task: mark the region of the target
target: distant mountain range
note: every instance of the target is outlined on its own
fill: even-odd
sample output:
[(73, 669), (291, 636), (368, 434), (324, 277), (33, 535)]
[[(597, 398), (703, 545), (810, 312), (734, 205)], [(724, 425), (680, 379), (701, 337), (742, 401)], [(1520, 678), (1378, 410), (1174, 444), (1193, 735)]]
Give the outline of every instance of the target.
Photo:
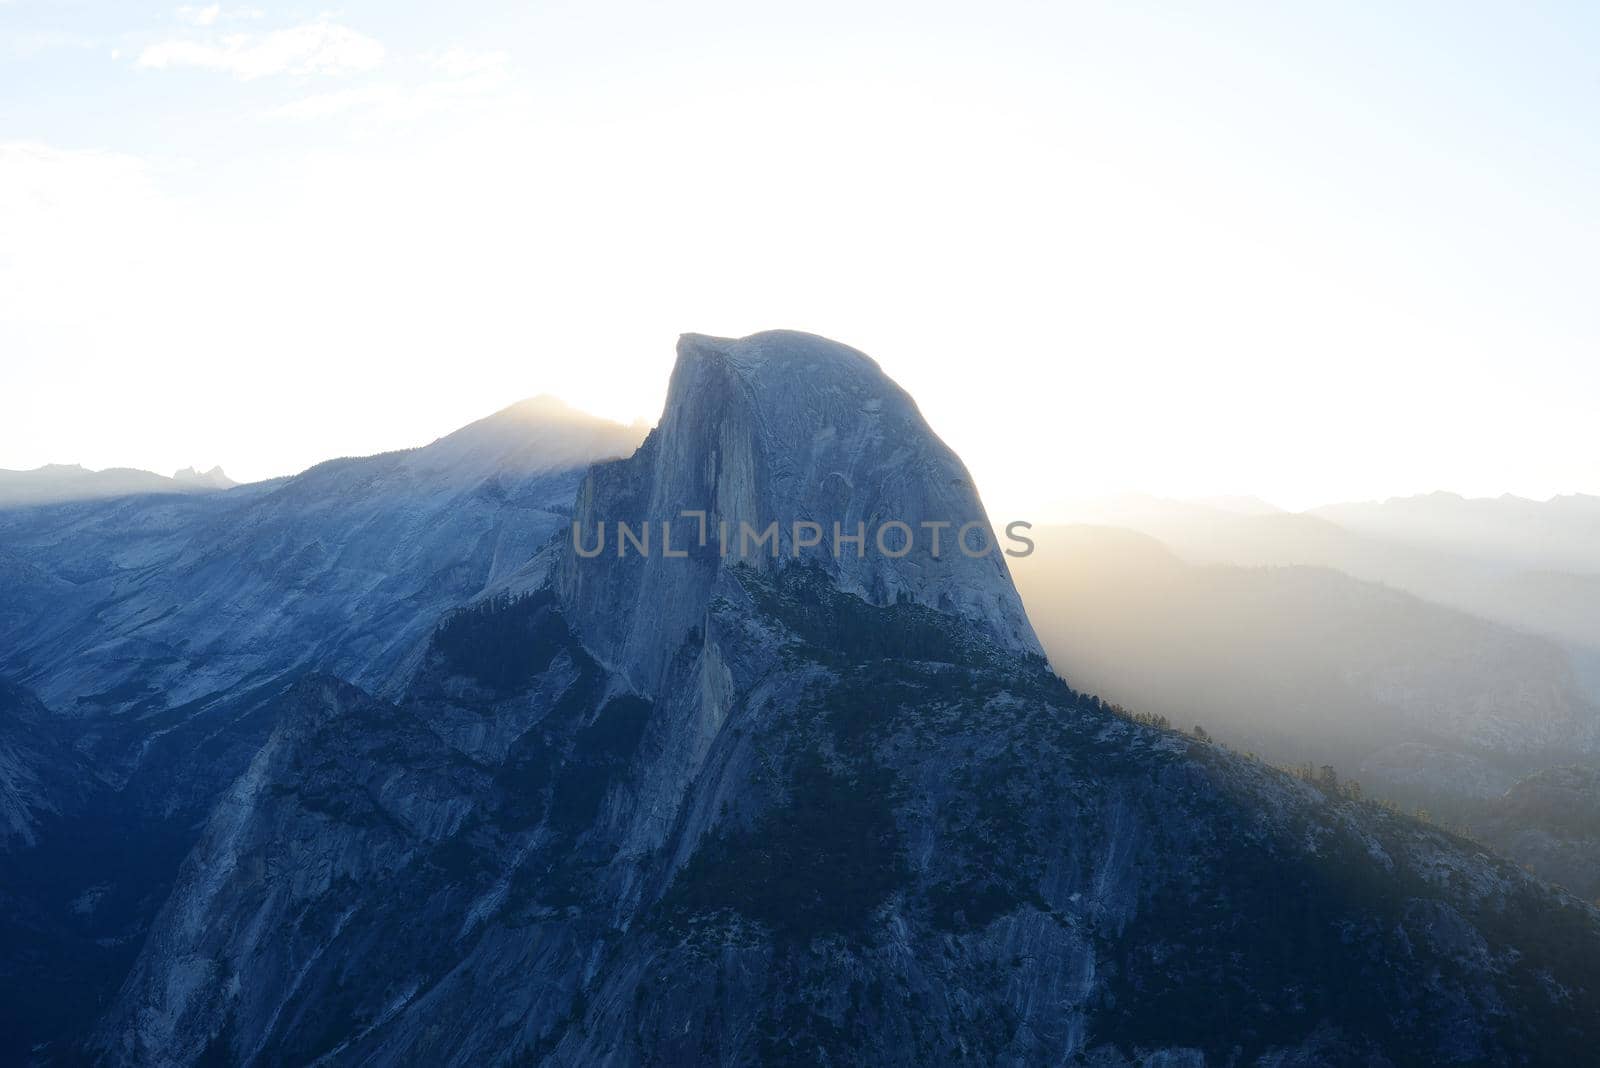
[(1500, 794), (1518, 774), (1575, 755), (1600, 753), (1600, 695), (1585, 685), (1568, 650), (1556, 642), (1320, 566), (1246, 567), (1187, 563), (1150, 536), (1113, 527), (1036, 527), (1037, 552), (1012, 564), (1040, 638), (1064, 674), (1130, 706), (1175, 717), (1194, 717), (1223, 737), (1281, 762), (1328, 761), (1381, 783), (1385, 775), (1426, 776), (1430, 769), (1416, 765), (1421, 745), (1439, 753), (1436, 788), (1468, 795)]
[(1334, 506), (1306, 515), (1132, 496), (1079, 507), (1079, 514), (1108, 524), (1037, 528), (1037, 553), (1012, 565), (1045, 648), (1060, 671), (1111, 699), (1191, 727), (1197, 721), (1225, 742), (1284, 764), (1331, 765), (1372, 792), (1455, 823), (1588, 898), (1600, 900), (1600, 865), (1571, 861), (1593, 850), (1592, 838), (1568, 839), (1565, 823), (1525, 823), (1552, 808), (1511, 803), (1523, 778), (1600, 765), (1600, 601), (1600, 574), (1591, 571), (1527, 572), (1522, 567), (1599, 565), (1592, 540), (1600, 499), (1571, 496), (1540, 504), (1515, 498), (1476, 500), (1436, 494), (1375, 504)]
[(1581, 494), (1562, 495), (1541, 503), (1509, 495), (1490, 499), (1468, 499), (1452, 493), (1436, 493), (1371, 503), (1330, 505), (1311, 512), (1360, 536), (1521, 571), (1600, 574), (1600, 497)]
[(1315, 566), (1336, 569), (1357, 579), (1389, 585), (1435, 602), (1593, 651), (1600, 648), (1600, 496), (1569, 495), (1538, 503), (1519, 498), (1468, 499), (1441, 493), (1377, 503), (1334, 505), (1304, 513), (1242, 509), (1134, 495), (1061, 505), (1052, 512), (1059, 523), (1117, 527), (1147, 533), (1189, 562), (1243, 566)]
[(170, 478), (152, 472), (129, 468), (113, 468), (97, 471), (89, 470), (77, 465), (53, 465), (22, 471), (0, 470), (0, 509), (24, 506), (104, 499), (141, 494), (170, 494), (203, 493), (227, 489), (236, 485), (218, 466), (201, 473), (192, 467), (179, 470)]
[[(1581, 1063), (1600, 1042), (1600, 912), (1449, 832), (1109, 707), (1051, 672), (1002, 555), (834, 548), (800, 538), (801, 528), (988, 524), (970, 473), (865, 354), (811, 335), (780, 331), (739, 339), (682, 337), (661, 425), (646, 436), (542, 404), (510, 409), (419, 450), (324, 464), (289, 480), (191, 497), (134, 497), (1, 513), (0, 782), (9, 833), (0, 845), (0, 1060), (109, 1064), (1259, 1064)], [(568, 525), (676, 523), (680, 553), (579, 553)], [(776, 523), (774, 551), (728, 555), (693, 538), (686, 511), (717, 526)], [(1491, 709), (1464, 720), (1495, 738), (1501, 721)]]

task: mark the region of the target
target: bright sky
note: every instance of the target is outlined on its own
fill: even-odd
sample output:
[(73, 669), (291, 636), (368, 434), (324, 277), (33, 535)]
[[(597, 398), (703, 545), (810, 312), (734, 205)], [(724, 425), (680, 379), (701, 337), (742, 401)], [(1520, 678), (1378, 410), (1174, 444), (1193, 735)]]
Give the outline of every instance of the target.
[(813, 330), (865, 349), (914, 394), (935, 428), (965, 457), (995, 510), (1023, 518), (1043, 501), (1133, 490), (1180, 496), (1252, 492), (1288, 506), (1443, 489), (1473, 494), (1600, 491), (1600, 4), (1198, 3), (565, 2), (218, 6), (0, 0), (0, 467), (221, 465), (241, 480), (292, 472), (323, 458), (419, 444), (522, 397), (546, 391), (620, 421), (657, 415), (680, 331), (735, 335), (776, 326)]

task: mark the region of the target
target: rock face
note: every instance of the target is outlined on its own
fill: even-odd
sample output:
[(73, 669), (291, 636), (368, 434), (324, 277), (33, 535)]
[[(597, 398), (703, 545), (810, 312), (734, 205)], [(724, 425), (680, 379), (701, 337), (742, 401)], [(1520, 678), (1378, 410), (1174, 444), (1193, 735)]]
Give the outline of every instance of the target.
[[(658, 685), (664, 667), (703, 616), (709, 594), (728, 565), (742, 562), (765, 574), (797, 560), (818, 566), (839, 589), (880, 605), (914, 601), (959, 616), (1018, 653), (1037, 653), (1039, 648), (969, 475), (959, 460), (926, 426), (910, 397), (858, 351), (812, 335), (779, 331), (735, 341), (689, 334), (681, 338), (663, 421), (631, 463), (595, 469), (580, 491), (574, 516), (578, 538), (591, 550), (607, 534), (599, 559), (592, 562), (571, 551), (562, 555), (557, 580), (565, 604), (597, 656), (646, 689)], [(658, 540), (649, 556), (620, 544), (619, 521), (636, 530), (649, 524)], [(659, 540), (663, 522), (671, 524), (673, 544), (689, 558), (670, 558)], [(967, 543), (972, 554), (962, 551), (957, 537), (971, 523)], [(884, 532), (882, 552), (877, 535), (890, 522), (905, 526)], [(755, 540), (771, 526), (770, 548)]]
[(0, 1063), (29, 1064), (30, 1052), (44, 1063), (58, 1063), (64, 1053), (46, 1040), (82, 1033), (128, 971), (172, 874), (194, 836), (184, 827), (145, 826), (103, 778), (90, 760), (74, 749), (72, 722), (53, 713), (26, 689), (0, 678), (0, 1040)]
[(36, 1042), (83, 1031), (114, 994), (207, 815), (271, 734), (284, 692), (306, 671), (331, 671), (381, 692), (404, 689), (441, 614), (508, 579), (569, 517), (573, 496), (589, 462), (631, 453), (644, 432), (582, 415), (547, 397), (513, 406), (423, 448), (322, 464), (296, 477), (212, 493), (128, 497), (0, 511), (0, 675), (29, 690), (24, 718), (13, 722), (0, 707), (0, 807), (7, 878), (0, 890), (0, 1063), (16, 1063)]
[(36, 845), (41, 822), (78, 806), (97, 780), (88, 763), (72, 749), (56, 727), (53, 716), (32, 693), (0, 677), (0, 852)]
[[(1600, 1040), (1600, 915), (1442, 831), (1317, 788), (1183, 735), (1135, 723), (1067, 687), (1044, 665), (1000, 557), (933, 557), (925, 544), (900, 558), (793, 552), (792, 536), (777, 555), (732, 560), (697, 542), (687, 556), (582, 554), (565, 538), (487, 598), (442, 620), (401, 691), (382, 698), (319, 674), (271, 702), (272, 733), (212, 815), (90, 1049), (106, 1064), (929, 1063), (1259, 1064), (1580, 1063)], [(983, 517), (963, 469), (868, 359), (824, 340), (780, 332), (736, 341), (685, 337), (662, 425), (632, 457), (593, 468), (578, 493), (578, 524), (671, 519), (683, 508), (735, 523), (937, 521)]]

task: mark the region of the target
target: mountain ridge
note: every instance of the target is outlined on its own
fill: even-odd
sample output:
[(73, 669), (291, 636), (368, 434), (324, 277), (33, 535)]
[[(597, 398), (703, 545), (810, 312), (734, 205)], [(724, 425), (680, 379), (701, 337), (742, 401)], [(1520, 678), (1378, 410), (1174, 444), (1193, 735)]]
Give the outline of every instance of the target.
[[(83, 1015), (114, 992), (207, 816), (271, 734), (282, 697), (306, 671), (337, 671), (377, 690), (403, 685), (408, 664), (441, 615), (506, 579), (564, 523), (587, 462), (632, 451), (638, 431), (597, 420), (590, 433), (545, 438), (556, 449), (541, 460), (535, 434), (508, 442), (494, 423), (437, 450), (329, 462), (292, 477), (216, 493), (139, 496), (0, 511), (0, 672), (37, 692), (71, 759), (105, 781), (83, 805), (73, 799), (81, 775), (36, 745), (8, 746), (15, 732), (0, 731), (0, 764), (19, 753), (17, 776), (0, 768), (7, 824), (25, 828), (37, 844), (8, 851), (7, 864), (37, 866), (10, 888), (8, 942), (47, 959), (60, 982), (42, 983), (31, 971), (0, 966), (0, 1060), (26, 1063), (28, 1049), (44, 1038), (89, 1026)], [(22, 772), (43, 766), (67, 768), (40, 788)], [(104, 852), (105, 866), (84, 863), (73, 843)]]
[(104, 500), (141, 494), (200, 494), (218, 492), (237, 486), (218, 466), (202, 474), (191, 468), (180, 470), (170, 477), (139, 469), (119, 467), (91, 470), (77, 464), (49, 464), (28, 470), (0, 469), (0, 509), (8, 509)]

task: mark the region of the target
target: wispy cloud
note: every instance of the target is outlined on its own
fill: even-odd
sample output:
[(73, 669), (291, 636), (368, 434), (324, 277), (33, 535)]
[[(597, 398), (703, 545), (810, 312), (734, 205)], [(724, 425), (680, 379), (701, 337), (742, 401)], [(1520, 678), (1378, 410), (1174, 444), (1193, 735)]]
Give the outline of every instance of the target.
[(479, 52), (455, 47), (423, 57), (438, 76), (418, 82), (406, 83), (395, 81), (310, 94), (267, 111), (268, 118), (308, 120), (345, 116), (381, 122), (402, 122), (455, 111), (466, 101), (490, 97), (508, 82), (508, 57), (503, 51)]
[(431, 64), (440, 71), (452, 77), (461, 78), (478, 75), (498, 74), (504, 71), (508, 64), (508, 55), (503, 51), (475, 51), (459, 47), (452, 47), (428, 57)]
[(219, 3), (206, 5), (184, 5), (176, 9), (177, 20), (191, 26), (209, 27), (222, 22), (261, 19), (265, 13), (259, 8), (243, 6), (225, 7)]
[(179, 18), (187, 23), (198, 26), (209, 26), (214, 24), (221, 13), (221, 4), (212, 4), (207, 6), (188, 6), (180, 7), (177, 12)]
[[(138, 55), (137, 66), (154, 69), (197, 68), (226, 72), (242, 80), (278, 75), (338, 75), (372, 70), (382, 62), (386, 50), (378, 40), (332, 21), (319, 20), (295, 26), (259, 34), (234, 33), (205, 39), (189, 38), (174, 39), (149, 45)], [(209, 8), (201, 10), (202, 16), (213, 10)]]

